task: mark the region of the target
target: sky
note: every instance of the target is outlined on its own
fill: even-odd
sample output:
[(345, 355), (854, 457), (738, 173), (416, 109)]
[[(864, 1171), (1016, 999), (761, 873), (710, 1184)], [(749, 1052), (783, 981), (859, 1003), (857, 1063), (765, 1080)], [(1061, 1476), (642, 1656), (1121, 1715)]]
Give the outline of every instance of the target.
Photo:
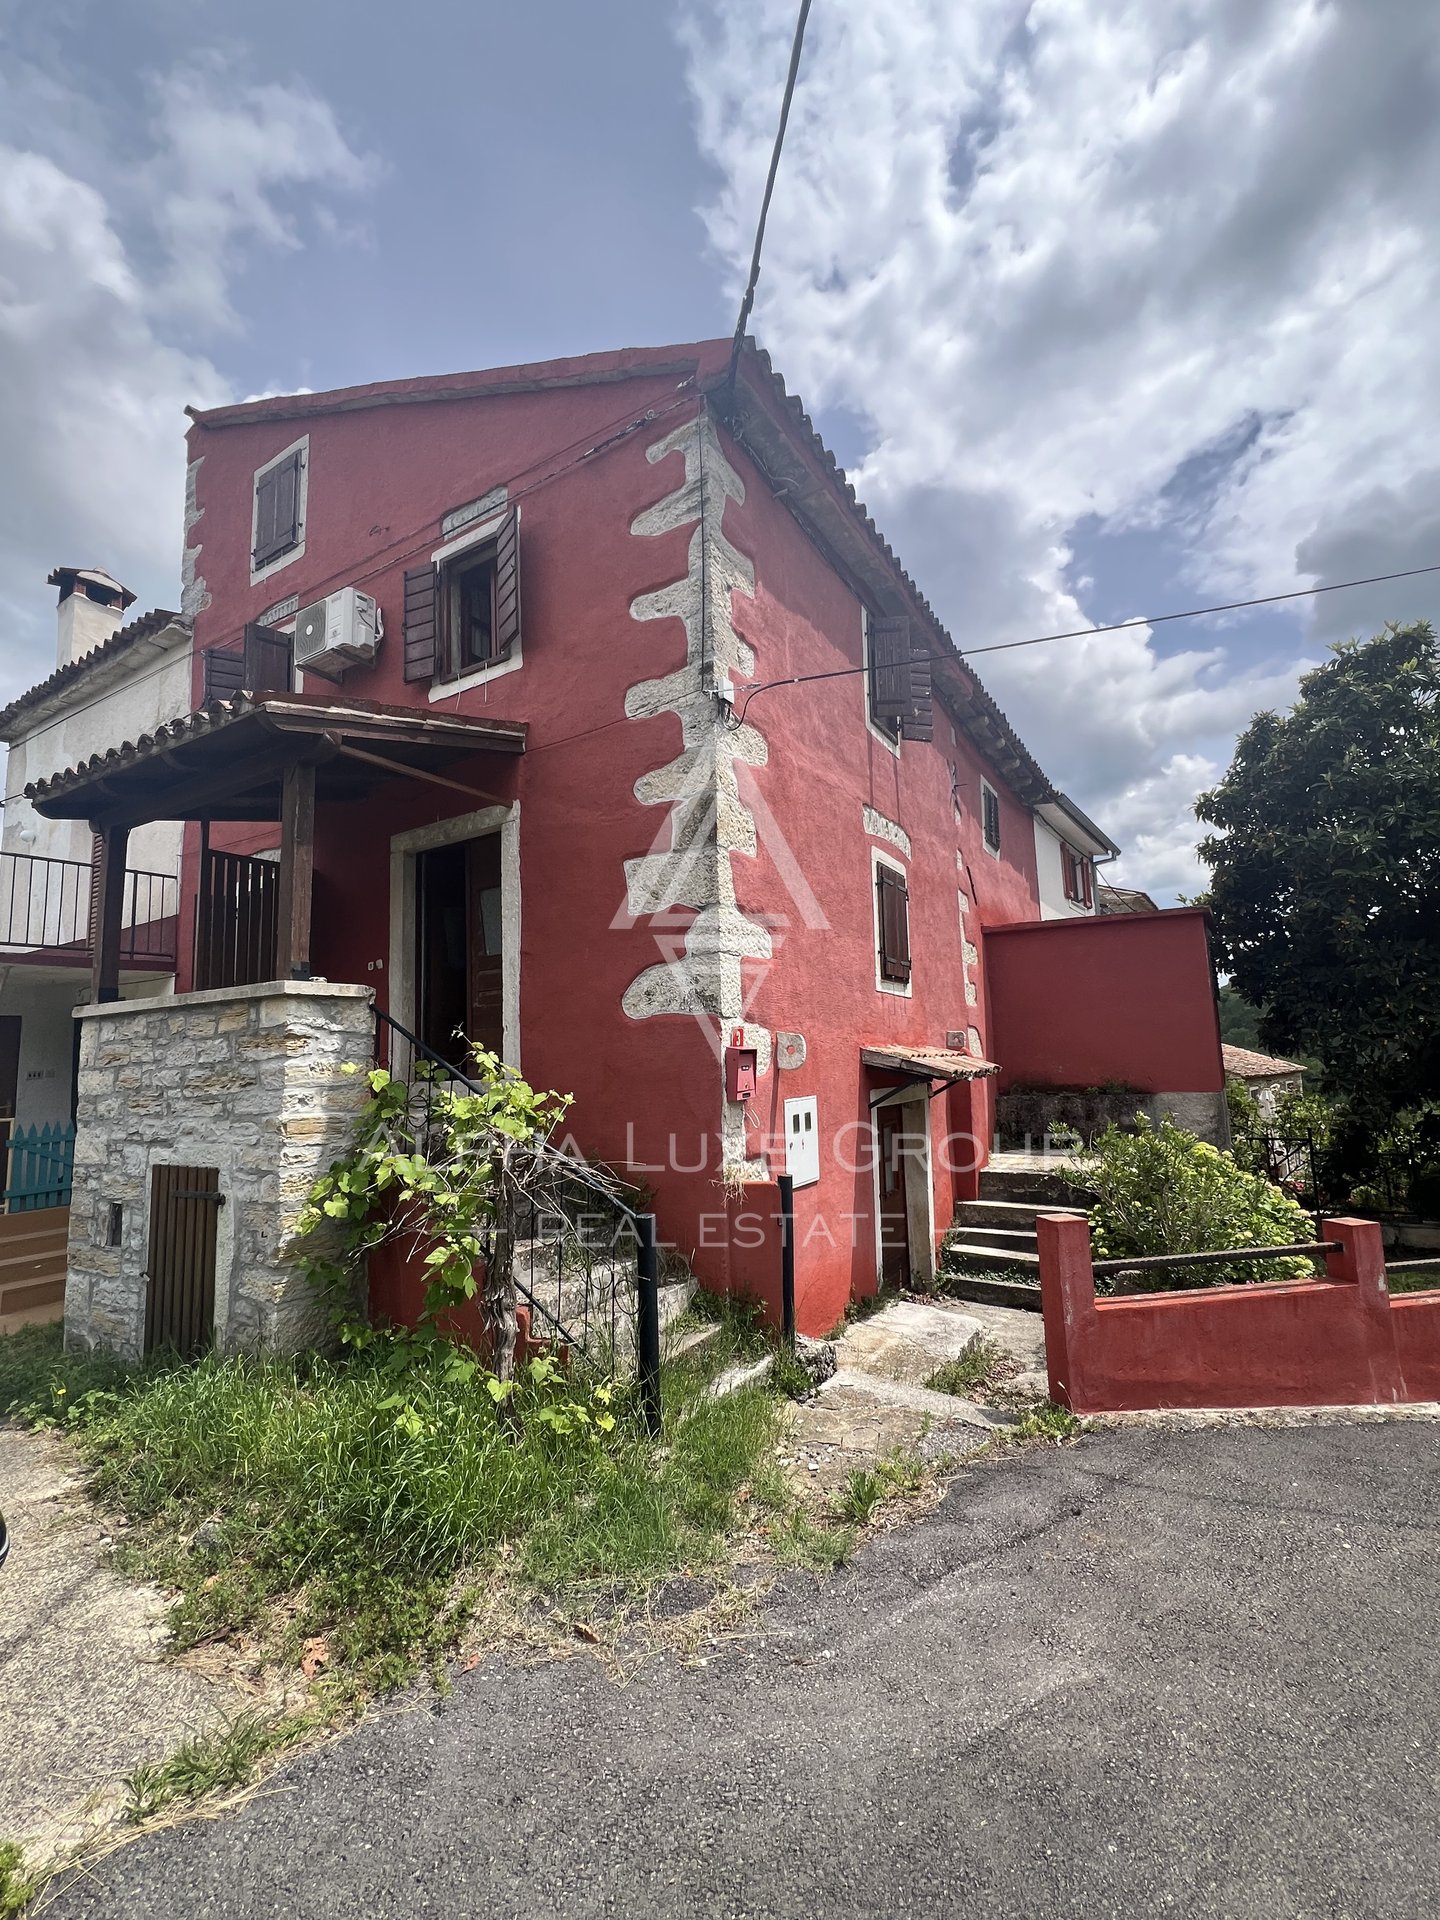
[[(752, 324), (960, 646), (975, 646), (1440, 562), (1440, 8), (1417, 0), (886, 0), (814, 0)], [(0, 697), (9, 698), (53, 667), (53, 565), (101, 564), (149, 605), (177, 606), (186, 405), (729, 333), (735, 322), (794, 24), (794, 0), (410, 1), (401, 10), (372, 0), (0, 0)], [(1284, 706), (1332, 641), (1440, 610), (1440, 577), (997, 654), (976, 664), (1049, 776), (1126, 848), (1113, 874), (1168, 901), (1203, 888), (1192, 799), (1224, 772), (1236, 734), (1259, 708)]]

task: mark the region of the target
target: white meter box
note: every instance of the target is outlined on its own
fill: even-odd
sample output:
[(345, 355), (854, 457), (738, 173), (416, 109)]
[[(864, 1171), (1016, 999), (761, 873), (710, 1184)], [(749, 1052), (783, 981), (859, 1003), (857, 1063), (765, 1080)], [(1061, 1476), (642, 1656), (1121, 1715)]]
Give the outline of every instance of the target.
[(817, 1097), (786, 1099), (783, 1104), (786, 1170), (796, 1188), (818, 1182), (820, 1169)]

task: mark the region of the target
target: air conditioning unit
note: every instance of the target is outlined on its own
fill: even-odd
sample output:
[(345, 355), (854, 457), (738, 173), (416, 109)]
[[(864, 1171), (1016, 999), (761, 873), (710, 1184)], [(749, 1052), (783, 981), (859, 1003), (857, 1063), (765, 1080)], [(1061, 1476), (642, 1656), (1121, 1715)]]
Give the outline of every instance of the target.
[(299, 610), (293, 636), (295, 667), (329, 677), (340, 677), (349, 666), (374, 660), (382, 635), (381, 619), (375, 598), (348, 586)]

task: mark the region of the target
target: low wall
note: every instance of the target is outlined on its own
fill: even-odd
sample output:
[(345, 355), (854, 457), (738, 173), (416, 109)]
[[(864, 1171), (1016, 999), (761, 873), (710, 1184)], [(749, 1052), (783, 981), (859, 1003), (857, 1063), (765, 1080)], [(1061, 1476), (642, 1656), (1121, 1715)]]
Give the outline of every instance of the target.
[(1440, 1398), (1440, 1292), (1391, 1298), (1386, 1287), (1382, 1234), (1376, 1222), (1338, 1217), (1324, 1221), (1321, 1238), (1342, 1244), (1327, 1256), (1326, 1279), (1098, 1299), (1095, 1294), (1088, 1220), (1082, 1215), (1041, 1215), (1036, 1224), (1051, 1397), (1077, 1413), (1165, 1408), (1392, 1403)]
[[(291, 1263), (294, 1221), (314, 1180), (345, 1150), (365, 1089), (364, 1076), (343, 1074), (344, 1064), (368, 1062), (372, 1047), (372, 994), (360, 986), (286, 981), (82, 1008), (76, 1144), (65, 1301), (67, 1345), (105, 1348), (138, 1359), (144, 1343), (151, 1174), (156, 1165), (215, 1167), (220, 1174), (213, 1339), (219, 1348), (297, 1350), (327, 1337), (327, 1317)], [(119, 1245), (109, 1245), (113, 1204), (121, 1206)]]

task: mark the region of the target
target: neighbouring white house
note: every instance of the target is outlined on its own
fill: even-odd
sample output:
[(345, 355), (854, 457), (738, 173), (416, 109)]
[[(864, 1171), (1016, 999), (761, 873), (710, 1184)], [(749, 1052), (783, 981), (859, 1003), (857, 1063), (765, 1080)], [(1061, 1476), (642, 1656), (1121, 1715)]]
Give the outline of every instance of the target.
[[(136, 739), (191, 708), (191, 635), (188, 621), (161, 609), (122, 625), (135, 596), (99, 568), (57, 567), (48, 579), (58, 590), (56, 670), (0, 712), (0, 737), (8, 746), (0, 856), (0, 1139), (36, 1128), (67, 1129), (74, 1118), (76, 1025), (71, 1010), (89, 997), (92, 847), (86, 822), (45, 819), (24, 798), (26, 785), (106, 750), (118, 739)], [(155, 823), (139, 827), (129, 841), (121, 941), (122, 993), (150, 995), (170, 990), (175, 968), (182, 824)], [(16, 1187), (15, 1166), (6, 1168), (6, 1192)]]
[(1225, 1043), (1222, 1047), (1222, 1060), (1226, 1077), (1241, 1082), (1253, 1096), (1267, 1123), (1274, 1120), (1279, 1101), (1286, 1095), (1303, 1093), (1304, 1065)]
[(1049, 919), (1095, 914), (1100, 908), (1096, 866), (1117, 856), (1121, 849), (1065, 795), (1056, 793), (1036, 807), (1033, 814), (1040, 918)]

